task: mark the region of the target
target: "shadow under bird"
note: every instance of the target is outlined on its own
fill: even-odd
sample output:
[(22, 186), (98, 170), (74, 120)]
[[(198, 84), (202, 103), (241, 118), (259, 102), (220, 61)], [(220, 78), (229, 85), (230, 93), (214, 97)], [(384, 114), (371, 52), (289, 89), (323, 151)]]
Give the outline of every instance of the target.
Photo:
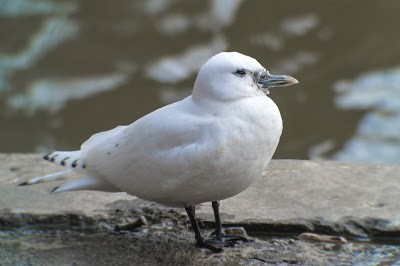
[[(272, 75), (254, 58), (235, 52), (222, 52), (210, 58), (200, 69), (191, 95), (184, 99), (158, 109), (127, 126), (119, 126), (113, 129), (93, 135), (77, 151), (56, 151), (44, 157), (44, 159), (69, 168), (70, 170), (35, 178), (19, 185), (28, 185), (48, 181), (61, 179), (73, 171), (78, 172), (86, 176), (63, 184), (55, 188), (52, 192), (59, 192), (81, 190), (95, 190), (112, 192), (123, 191), (149, 201), (154, 201), (166, 206), (185, 208), (193, 227), (197, 245), (218, 252), (238, 239), (224, 235), (219, 214), (219, 201), (234, 196), (247, 188), (259, 178), (268, 165), (277, 147), (282, 131), (282, 120), (278, 107), (268, 96), (269, 88), (288, 86), (299, 82), (294, 78), (284, 75)], [(206, 202), (212, 202), (216, 225), (213, 238), (206, 240), (201, 234), (195, 215), (195, 205)]]

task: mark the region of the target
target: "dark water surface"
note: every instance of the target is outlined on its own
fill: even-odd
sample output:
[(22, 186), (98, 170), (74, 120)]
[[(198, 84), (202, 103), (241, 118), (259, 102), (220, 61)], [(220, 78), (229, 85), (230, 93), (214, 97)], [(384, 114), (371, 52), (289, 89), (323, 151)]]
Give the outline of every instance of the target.
[(121, 124), (128, 124), (155, 109), (190, 94), (197, 70), (212, 55), (222, 50), (238, 51), (256, 58), (273, 73), (291, 74), (300, 80), (300, 85), (271, 91), (271, 96), (280, 108), (284, 122), (284, 133), (274, 158), (331, 159), (376, 162), (400, 162), (400, 66), (399, 1), (315, 1), (277, 1), (211, 0), (207, 1), (169, 0), (66, 1), (44, 0), (0, 0), (0, 126), (0, 152), (42, 152), (56, 148), (63, 150), (75, 149), (93, 133), (109, 129)]

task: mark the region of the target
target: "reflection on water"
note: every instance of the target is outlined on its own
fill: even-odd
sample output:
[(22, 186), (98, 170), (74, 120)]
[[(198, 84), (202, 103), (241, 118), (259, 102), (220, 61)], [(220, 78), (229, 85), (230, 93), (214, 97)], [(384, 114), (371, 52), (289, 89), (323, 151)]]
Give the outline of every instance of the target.
[(22, 110), (31, 115), (41, 109), (53, 113), (60, 111), (66, 105), (68, 101), (76, 99), (83, 99), (105, 91), (111, 90), (126, 82), (128, 75), (123, 73), (114, 73), (109, 75), (94, 77), (78, 78), (67, 80), (68, 79), (56, 80), (39, 80), (32, 83), (30, 88), (28, 88), (24, 94), (19, 94), (11, 96), (8, 103), (8, 107), (14, 110)]
[(278, 63), (274, 69), (279, 72), (286, 73), (290, 73), (292, 74), (300, 72), (303, 69), (308, 66), (315, 65), (313, 64), (317, 63), (318, 59), (317, 55), (311, 52), (303, 51), (299, 51), (299, 52), (287, 58), (282, 58), (282, 60)]
[[(224, 27), (231, 25), (234, 21), (236, 13), (244, 0), (212, 0), (202, 3), (201, 6), (195, 14), (191, 13), (184, 14), (174, 10), (177, 2), (184, 6), (182, 1), (176, 1), (152, 0), (150, 1), (142, 1), (139, 5), (144, 12), (152, 16), (152, 18), (156, 20), (155, 25), (162, 33), (169, 35), (174, 35), (195, 28), (206, 31), (218, 32)], [(164, 16), (160, 16), (163, 12), (167, 12), (170, 11), (171, 13)], [(205, 5), (209, 8), (204, 9)], [(193, 0), (191, 4), (193, 6)]]
[[(392, 162), (399, 162), (399, 141), (396, 133), (399, 129), (399, 113), (393, 111), (398, 105), (398, 70), (365, 74), (374, 70), (387, 69), (399, 64), (397, 58), (400, 39), (396, 36), (399, 2), (389, 0), (384, 3), (360, 1), (323, 3), (316, 0), (306, 2), (281, 1), (209, 0), (205, 1), (183, 0), (122, 0), (110, 1), (2, 0), (0, 4), (0, 34), (7, 37), (0, 42), (0, 140), (0, 152), (30, 152), (54, 149), (75, 149), (93, 133), (131, 122), (161, 106), (180, 99), (189, 94), (199, 67), (212, 55), (222, 50), (236, 50), (256, 58), (273, 73), (291, 74), (300, 80), (300, 84), (289, 88), (273, 90), (270, 95), (280, 107), (285, 123), (284, 133), (275, 158), (321, 158), (347, 160), (378, 161), (377, 157), (368, 154), (380, 154), (379, 161)], [(378, 20), (370, 20), (371, 11)]]
[(353, 137), (347, 141), (343, 149), (334, 155), (334, 159), (345, 160), (376, 162), (381, 162), (400, 163), (400, 67), (395, 69), (370, 73), (364, 75), (351, 82), (338, 82), (334, 88), (338, 94), (336, 101), (339, 108), (348, 109), (360, 109), (368, 111), (361, 120)]
[(62, 2), (47, 0), (34, 1), (24, 0), (2, 0), (0, 3), (0, 16), (5, 17), (21, 16), (42, 15), (63, 14), (67, 14), (73, 12), (78, 7), (72, 2)]
[(78, 25), (68, 19), (60, 18), (52, 18), (44, 22), (42, 28), (36, 33), (32, 37), (25, 48), (25, 49), (15, 54), (8, 55), (0, 54), (0, 91), (3, 90), (10, 89), (10, 85), (8, 80), (13, 72), (33, 67), (34, 63), (40, 59), (47, 52), (67, 39), (72, 37), (78, 33)]
[(227, 45), (223, 39), (217, 37), (208, 44), (195, 46), (186, 51), (181, 55), (177, 55), (158, 59), (157, 62), (150, 64), (146, 69), (146, 73), (148, 77), (162, 83), (176, 83), (182, 81), (195, 74), (202, 65), (212, 56), (217, 53), (226, 49)]
[(311, 30), (317, 27), (318, 21), (318, 17), (314, 14), (308, 14), (297, 17), (288, 18), (282, 21), (281, 26), (282, 29), (284, 33), (285, 33), (289, 36), (301, 36), (305, 34)]

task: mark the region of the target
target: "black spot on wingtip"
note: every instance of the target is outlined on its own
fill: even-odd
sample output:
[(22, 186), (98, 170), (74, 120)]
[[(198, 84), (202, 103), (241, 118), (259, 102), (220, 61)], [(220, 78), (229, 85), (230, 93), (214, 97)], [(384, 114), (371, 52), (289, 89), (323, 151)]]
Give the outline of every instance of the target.
[(56, 157), (60, 155), (58, 154), (56, 154), (50, 158), (50, 162), (54, 162)]
[(78, 159), (74, 161), (71, 165), (73, 168), (76, 168), (78, 164)]
[(45, 154), (47, 155), (43, 156), (43, 159), (49, 161), (50, 159), (50, 157), (49, 156), (53, 153), (48, 153), (50, 154)]
[(23, 182), (17, 185), (19, 186), (23, 186), (28, 185), (28, 182), (26, 181), (24, 182)]
[(54, 193), (59, 187), (60, 186), (55, 186), (57, 187), (54, 187), (50, 193)]
[(64, 166), (67, 164), (65, 163), (66, 161), (67, 160), (71, 157), (67, 157), (65, 158), (61, 161), (61, 165)]

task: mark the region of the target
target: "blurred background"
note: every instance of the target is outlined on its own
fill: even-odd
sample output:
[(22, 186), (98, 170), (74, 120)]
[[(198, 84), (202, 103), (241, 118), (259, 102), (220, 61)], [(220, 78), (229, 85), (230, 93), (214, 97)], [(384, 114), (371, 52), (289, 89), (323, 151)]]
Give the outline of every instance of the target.
[(121, 0), (107, 1), (85, 0), (0, 0), (0, 152), (44, 152), (56, 148), (60, 150), (77, 149), (90, 135), (123, 124), (128, 124), (155, 109), (189, 95), (199, 67), (211, 56), (221, 51), (238, 51), (256, 58), (272, 73), (292, 75), (300, 81), (300, 85), (272, 90), (270, 95), (280, 108), (284, 122), (284, 132), (274, 158), (307, 159), (322, 159), (371, 162), (400, 163), (400, 2), (396, 0), (374, 1), (354, 0), (350, 1), (230, 0)]

